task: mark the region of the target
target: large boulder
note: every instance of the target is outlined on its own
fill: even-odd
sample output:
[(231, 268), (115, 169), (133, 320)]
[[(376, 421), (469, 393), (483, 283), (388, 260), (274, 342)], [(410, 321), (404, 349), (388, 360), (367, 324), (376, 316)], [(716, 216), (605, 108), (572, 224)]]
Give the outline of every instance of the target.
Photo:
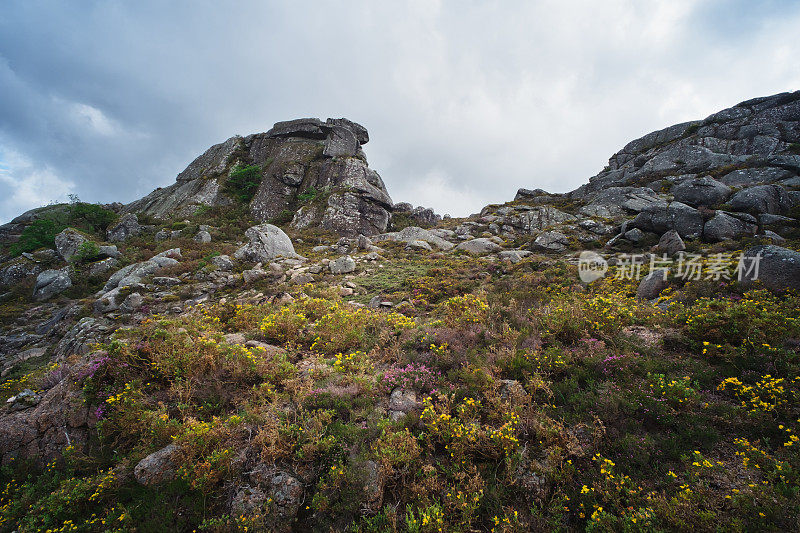
[(637, 298), (640, 299), (651, 300), (659, 296), (662, 291), (670, 285), (667, 278), (668, 274), (668, 270), (662, 269), (657, 269), (652, 272), (642, 279), (637, 290)]
[(670, 256), (678, 254), (686, 249), (685, 244), (676, 230), (669, 230), (662, 235), (657, 245), (657, 251), (666, 254)]
[(773, 185), (758, 185), (741, 190), (732, 196), (729, 202), (732, 210), (739, 211), (747, 211), (759, 213), (778, 214), (784, 214), (790, 210), (795, 203), (785, 189), (781, 186), (772, 184)]
[(161, 269), (178, 264), (181, 257), (181, 252), (179, 248), (175, 248), (160, 253), (148, 260), (126, 266), (112, 274), (104, 286), (98, 294), (104, 294), (118, 287), (134, 286), (141, 283), (145, 277), (153, 275)]
[(538, 235), (531, 244), (531, 248), (535, 250), (560, 252), (566, 250), (569, 244), (569, 240), (566, 235), (558, 231), (545, 231)]
[(47, 270), (39, 274), (37, 278), (33, 293), (33, 298), (38, 301), (42, 301), (47, 300), (67, 290), (72, 287), (72, 282), (70, 274), (70, 269), (68, 268)]
[(633, 226), (646, 231), (661, 234), (673, 229), (683, 238), (696, 239), (702, 235), (704, 222), (702, 215), (698, 210), (680, 202), (672, 202), (667, 207), (655, 206), (649, 207), (640, 212), (633, 221)]
[(673, 187), (671, 191), (675, 200), (694, 207), (701, 206), (705, 206), (712, 207), (722, 203), (731, 195), (731, 188), (728, 186), (710, 177), (705, 177), (686, 180)]
[(742, 264), (741, 282), (746, 286), (753, 285), (757, 280), (766, 287), (776, 292), (782, 292), (788, 290), (800, 290), (800, 252), (774, 245), (763, 245), (750, 248), (743, 253)]
[(468, 240), (461, 243), (456, 246), (457, 250), (462, 250), (474, 255), (483, 255), (499, 251), (502, 248), (490, 238), (476, 238), (474, 239)]
[(72, 228), (66, 228), (55, 237), (55, 244), (56, 250), (61, 258), (65, 261), (70, 261), (71, 258), (77, 254), (82, 244), (90, 240), (78, 231)]
[(255, 263), (267, 263), (278, 257), (291, 258), (299, 258), (300, 256), (296, 254), (291, 240), (285, 232), (278, 227), (271, 224), (262, 224), (260, 225), (251, 227), (244, 233), (250, 242), (237, 250), (235, 256), (238, 260), (243, 260)]
[(336, 275), (340, 274), (344, 274), (354, 272), (356, 268), (356, 264), (351, 256), (347, 255), (348, 256), (343, 256), (329, 263), (328, 266), (331, 273)]

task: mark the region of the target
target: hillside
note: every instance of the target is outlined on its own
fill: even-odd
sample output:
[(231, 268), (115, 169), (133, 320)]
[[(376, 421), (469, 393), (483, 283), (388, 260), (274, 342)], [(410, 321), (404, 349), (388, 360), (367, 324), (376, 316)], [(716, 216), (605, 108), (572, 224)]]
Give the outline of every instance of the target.
[(0, 230), (0, 531), (685, 531), (789, 531), (800, 526), (800, 225), (800, 91), (751, 100), (699, 120), (659, 130), (626, 145), (585, 185), (565, 195), (521, 188), (514, 200), (463, 219), (443, 218), (426, 208), (393, 203), (380, 175), (368, 166), (363, 146), (370, 140), (366, 128), (347, 119), (301, 119), (278, 123), (266, 133), (232, 137), (201, 154), (168, 186), (130, 204), (94, 205), (78, 201), (29, 211)]

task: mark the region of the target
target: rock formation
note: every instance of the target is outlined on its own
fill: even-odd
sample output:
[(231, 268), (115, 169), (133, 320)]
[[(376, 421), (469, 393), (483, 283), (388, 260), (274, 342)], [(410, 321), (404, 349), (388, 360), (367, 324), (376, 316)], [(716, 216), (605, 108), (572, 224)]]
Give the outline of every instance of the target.
[(300, 229), (318, 225), (327, 230), (347, 236), (372, 235), (386, 231), (393, 203), (380, 176), (369, 168), (361, 146), (369, 140), (367, 129), (346, 119), (328, 119), (325, 123), (314, 117), (276, 123), (270, 131), (244, 137), (236, 136), (209, 148), (178, 175), (176, 183), (125, 206), (125, 212), (141, 212), (160, 218), (191, 215), (201, 206), (221, 206), (233, 204), (236, 200), (226, 192), (226, 180), (236, 165), (258, 165), (260, 183), (249, 203), (250, 214), (258, 221), (265, 222), (288, 217), (293, 227)]

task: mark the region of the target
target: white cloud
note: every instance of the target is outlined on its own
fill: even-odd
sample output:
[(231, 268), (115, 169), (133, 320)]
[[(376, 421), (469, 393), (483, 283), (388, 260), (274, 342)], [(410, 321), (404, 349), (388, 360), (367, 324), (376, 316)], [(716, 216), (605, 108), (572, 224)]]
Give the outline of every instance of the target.
[(60, 179), (52, 168), (46, 167), (39, 168), (20, 154), (13, 152), (1, 152), (0, 159), (4, 161), (4, 165), (0, 165), (0, 189), (3, 193), (0, 197), (0, 213), (6, 213), (18, 215), (27, 210), (52, 203), (66, 200), (68, 195), (74, 191), (75, 187), (74, 183)]
[(88, 126), (91, 131), (104, 136), (109, 136), (119, 132), (118, 127), (99, 109), (87, 104), (79, 103), (72, 103), (69, 107), (75, 122), (76, 127), (83, 128)]

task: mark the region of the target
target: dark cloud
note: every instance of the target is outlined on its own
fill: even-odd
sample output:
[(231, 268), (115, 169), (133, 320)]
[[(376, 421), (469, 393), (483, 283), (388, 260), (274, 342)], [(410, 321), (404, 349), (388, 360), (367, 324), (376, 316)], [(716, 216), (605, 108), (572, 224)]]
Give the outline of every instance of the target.
[(0, 13), (0, 220), (7, 220), (24, 210), (75, 193), (90, 201), (130, 201), (172, 181), (177, 173), (205, 148), (230, 136), (267, 130), (275, 121), (303, 116), (348, 117), (369, 127), (372, 141), (365, 147), (372, 166), (382, 174), (394, 199), (432, 206), (462, 216), (487, 203), (509, 199), (518, 187), (540, 187), (555, 191), (572, 190), (603, 167), (608, 156), (633, 137), (673, 123), (699, 117), (751, 97), (797, 88), (800, 83), (800, 43), (795, 37), (800, 12), (796, 6), (774, 2), (736, 17), (737, 2), (666, 1), (560, 2), (312, 2), (151, 2), (6, 2)]

